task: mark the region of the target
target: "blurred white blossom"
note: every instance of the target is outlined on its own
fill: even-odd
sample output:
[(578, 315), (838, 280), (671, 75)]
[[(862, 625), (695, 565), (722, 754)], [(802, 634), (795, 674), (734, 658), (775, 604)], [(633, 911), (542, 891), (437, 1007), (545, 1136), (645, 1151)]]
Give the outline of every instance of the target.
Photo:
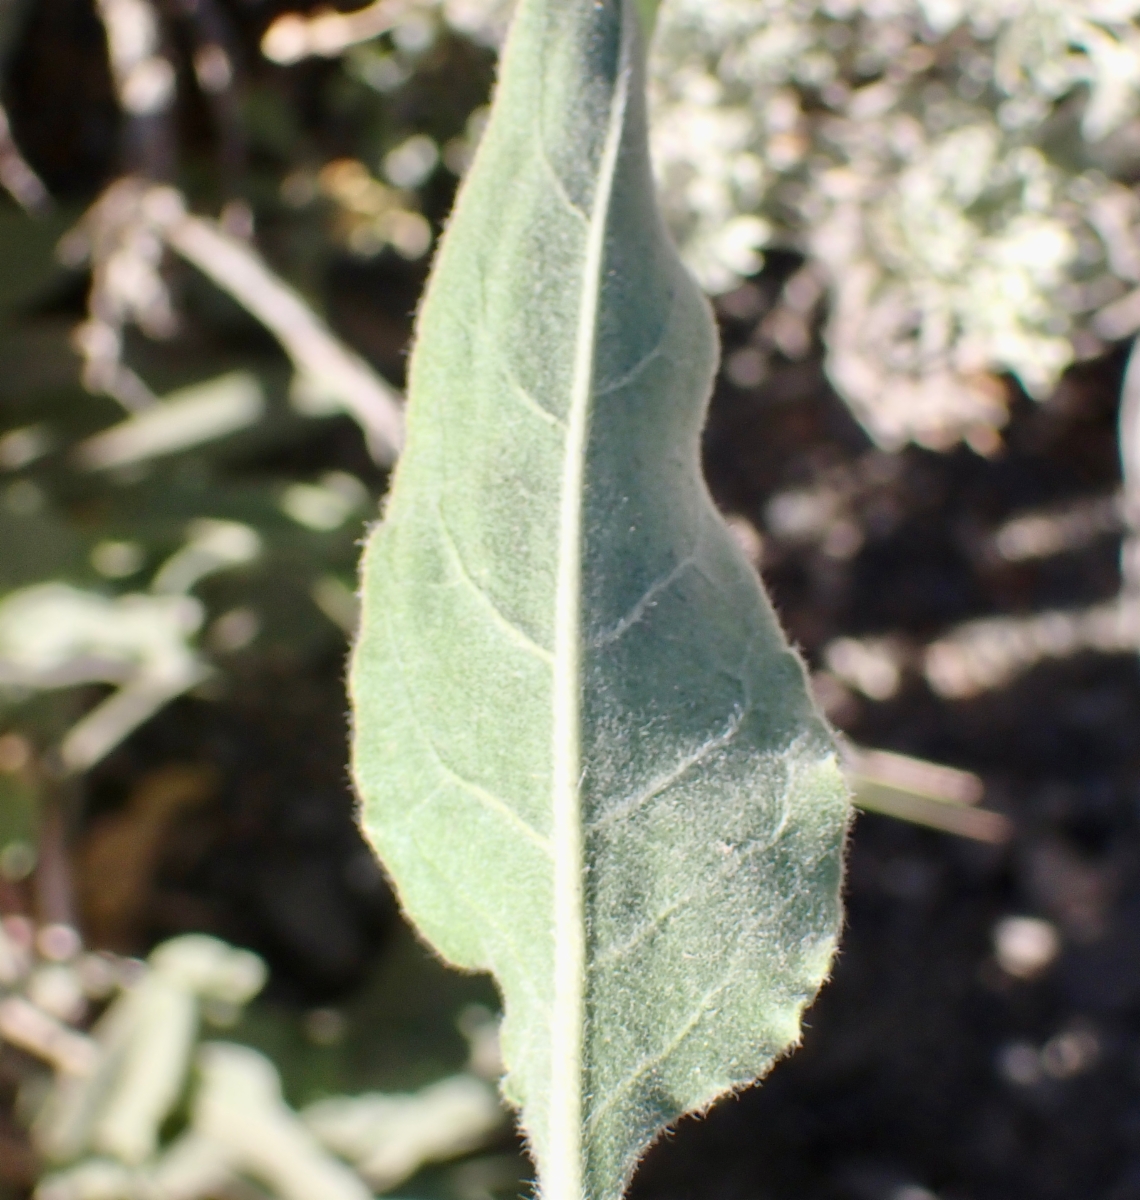
[(1034, 396), (1045, 396), (1074, 357), (1097, 352), (1104, 336), (1126, 336), (1140, 325), (1140, 299), (1097, 323), (1097, 313), (1123, 297), (1137, 276), (1119, 266), (1137, 259), (1136, 221), (1095, 219), (1129, 193), (1120, 183), (1135, 167), (1140, 79), (1140, 1), (1122, 0), (664, 0), (651, 62), (652, 138), (666, 212), (689, 264), (709, 292), (728, 291), (756, 269), (767, 246), (796, 250), (821, 265), (829, 282), (828, 371), (837, 388), (878, 441), (891, 446), (912, 438), (936, 447), (1003, 423), (1007, 396), (996, 374), (1009, 371)]

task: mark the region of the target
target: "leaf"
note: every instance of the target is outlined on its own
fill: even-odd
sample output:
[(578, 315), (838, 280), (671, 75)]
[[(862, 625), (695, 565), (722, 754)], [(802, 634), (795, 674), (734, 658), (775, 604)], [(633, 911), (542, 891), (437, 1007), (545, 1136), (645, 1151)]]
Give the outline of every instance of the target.
[(699, 440), (717, 351), (709, 309), (676, 257), (655, 206), (647, 148), (639, 25), (633, 0), (522, 0), (508, 43), (491, 119), (438, 257), (420, 315), (411, 369), (408, 438), (383, 524), (372, 534), (363, 565), (363, 629), (353, 657), (354, 769), (364, 801), (363, 822), (416, 925), (451, 963), (494, 973), (505, 997), (505, 1092), (519, 1106), (546, 1200), (607, 1200), (619, 1196), (641, 1153), (664, 1124), (761, 1075), (799, 1036), (799, 1014), (827, 973), (838, 925), (841, 847), (849, 808), (830, 739), (754, 574), (716, 512), (700, 475)]
[(637, 8), (642, 24), (645, 42), (650, 40), (655, 24), (658, 9), (660, 5), (660, 0), (636, 0)]

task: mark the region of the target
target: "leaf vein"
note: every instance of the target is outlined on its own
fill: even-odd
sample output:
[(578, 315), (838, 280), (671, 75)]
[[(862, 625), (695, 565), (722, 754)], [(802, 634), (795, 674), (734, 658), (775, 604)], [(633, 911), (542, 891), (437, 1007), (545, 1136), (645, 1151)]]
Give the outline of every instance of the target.
[(659, 596), (674, 584), (687, 571), (697, 563), (695, 552), (681, 561), (664, 576), (654, 582), (631, 608), (627, 614), (608, 630), (598, 635), (593, 642), (594, 648), (600, 648), (618, 640), (644, 617)]
[(586, 826), (586, 833), (593, 834), (599, 832), (615, 822), (630, 817), (651, 800), (662, 794), (691, 770), (717, 751), (728, 745), (735, 739), (751, 710), (751, 704), (747, 703), (733, 713), (726, 728), (722, 732), (707, 740), (682, 760), (669, 772), (640, 793), (627, 798)]
[(501, 943), (517, 964), (520, 978), (524, 983), (532, 999), (537, 1003), (541, 1003), (541, 993), (520, 950), (513, 937), (471, 891), (456, 881), (454, 873), (445, 871), (425, 849), (421, 841), (414, 833), (410, 836), (419, 854), (430, 867), (454, 889), (473, 912), (478, 913), (489, 928), (497, 934)]
[[(656, 932), (674, 915), (708, 892), (710, 881), (703, 879), (700, 884), (672, 902), (636, 930), (623, 942), (614, 944), (599, 951), (592, 957), (591, 972), (597, 972), (625, 957)], [(715, 875), (712, 882), (721, 883), (730, 880), (751, 859), (773, 848), (783, 837), (788, 827), (790, 807), (785, 801), (780, 821), (769, 837), (755, 843), (739, 854), (733, 853), (731, 858)]]
[[(541, 114), (545, 104), (538, 104), (536, 108), (537, 126), (535, 132), (535, 137), (538, 147), (540, 161), (552, 181), (555, 192), (570, 213), (588, 227), (591, 223), (592, 216), (573, 200), (562, 177), (551, 158), (541, 125)], [(539, 86), (545, 84), (544, 79)]]
[(442, 510), (437, 503), (436, 513), (445, 545), (461, 579), (482, 604), (495, 623), (502, 629), (522, 648), (548, 665), (553, 664), (553, 654), (535, 640), (503, 614), (491, 597), (472, 575), (465, 562), (454, 537), (443, 515)]
[(663, 356), (667, 325), (662, 330), (654, 346), (635, 364), (615, 380), (598, 389), (595, 394), (595, 399), (609, 395), (629, 385), (656, 359)]
[(610, 206), (625, 124), (631, 79), (629, 10), (623, 4), (622, 60), (610, 104), (585, 242), (562, 474), (555, 608), (555, 662), (552, 698), (552, 839), (559, 853), (554, 857), (554, 991), (551, 1012), (551, 1049), (549, 1130), (550, 1138), (546, 1170), (548, 1200), (572, 1200), (584, 1194), (581, 1077), (584, 1053), (586, 950), (582, 814), (581, 679), (583, 628), (581, 603), (585, 464), (589, 444), (591, 400), (596, 364)]
[(731, 979), (726, 979), (706, 994), (692, 1014), (661, 1050), (640, 1062), (626, 1078), (613, 1088), (590, 1115), (586, 1127), (588, 1137), (593, 1134), (605, 1113), (615, 1105), (621, 1097), (629, 1092), (643, 1079), (673, 1055), (697, 1028), (716, 1000), (729, 986)]
[(544, 407), (518, 379), (506, 355), (503, 355), (505, 373), (509, 384), (515, 396), (547, 423), (564, 433), (567, 427), (565, 421)]
[(540, 847), (548, 857), (551, 853), (550, 841), (536, 830), (503, 800), (462, 775), (447, 764), (419, 712), (407, 682), (409, 676), (399, 650), (398, 641), (393, 635), (390, 612), (384, 610), (385, 625), (396, 666), (396, 675), (408, 709), (420, 738), (438, 769), (443, 775), (483, 804), (488, 809), (504, 817), (530, 840)]

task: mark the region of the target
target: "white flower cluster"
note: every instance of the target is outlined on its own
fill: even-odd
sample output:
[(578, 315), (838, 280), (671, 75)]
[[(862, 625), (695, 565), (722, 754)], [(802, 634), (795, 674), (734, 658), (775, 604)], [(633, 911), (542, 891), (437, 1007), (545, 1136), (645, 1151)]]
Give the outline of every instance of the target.
[(767, 246), (802, 252), (826, 281), (830, 314), (825, 334), (830, 378), (872, 434), (886, 446), (912, 439), (939, 447), (965, 436), (985, 447), (1005, 417), (1005, 390), (995, 373), (1012, 372), (1032, 395), (1045, 396), (1069, 362), (1140, 328), (1140, 250), (1133, 193), (1115, 180), (1133, 177), (1140, 154), (1140, 0), (664, 0), (651, 64), (654, 152), (668, 216), (691, 267), (711, 293), (728, 291), (757, 269)]

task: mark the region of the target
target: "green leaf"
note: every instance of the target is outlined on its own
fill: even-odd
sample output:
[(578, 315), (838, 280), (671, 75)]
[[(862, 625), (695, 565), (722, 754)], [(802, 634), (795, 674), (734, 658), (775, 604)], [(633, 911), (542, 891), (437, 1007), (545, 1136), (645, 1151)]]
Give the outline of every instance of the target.
[(363, 822), (415, 923), (449, 961), (494, 973), (505, 997), (506, 1094), (520, 1106), (545, 1200), (612, 1200), (661, 1126), (764, 1073), (798, 1038), (800, 1013), (827, 973), (838, 925), (841, 847), (849, 808), (829, 735), (809, 700), (802, 665), (786, 644), (757, 579), (713, 507), (699, 469), (699, 441), (717, 348), (709, 308), (680, 264), (656, 210), (647, 149), (640, 30), (633, 0), (521, 0), (507, 47), (491, 119), (437, 260), (420, 316), (411, 370), (408, 439), (382, 526), (373, 533), (364, 559), (363, 628), (352, 666), (355, 772), (364, 801)]
[(644, 34), (644, 40), (648, 42), (652, 34), (655, 25), (657, 12), (660, 6), (660, 0), (636, 0), (636, 4), (641, 21)]

